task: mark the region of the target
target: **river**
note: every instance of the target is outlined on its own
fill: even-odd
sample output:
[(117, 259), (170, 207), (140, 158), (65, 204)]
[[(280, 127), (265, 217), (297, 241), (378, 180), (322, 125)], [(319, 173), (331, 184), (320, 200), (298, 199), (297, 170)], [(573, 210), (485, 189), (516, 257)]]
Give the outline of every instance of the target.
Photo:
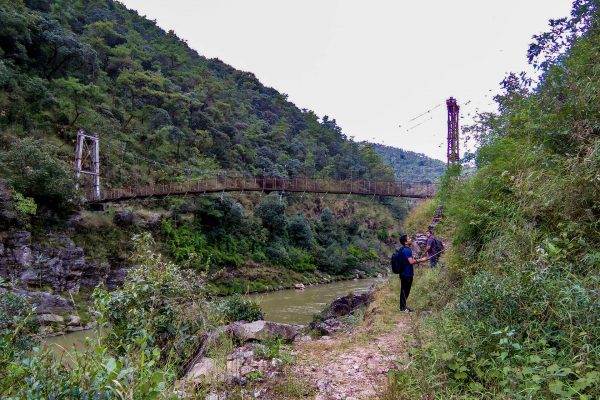
[[(290, 289), (250, 295), (249, 297), (257, 301), (265, 314), (264, 319), (269, 321), (292, 324), (306, 324), (311, 321), (313, 315), (320, 312), (330, 303), (338, 297), (346, 295), (351, 292), (357, 294), (365, 292), (373, 284), (382, 281), (378, 279), (372, 278), (357, 280), (343, 281), (307, 287), (303, 290)], [(87, 330), (48, 338), (44, 341), (55, 349), (64, 348), (70, 350), (74, 347), (79, 350), (83, 348), (86, 338), (94, 335), (94, 330)]]
[(250, 295), (249, 297), (257, 301), (265, 314), (264, 319), (269, 321), (292, 324), (308, 324), (312, 319), (313, 315), (320, 312), (330, 303), (338, 297), (346, 295), (351, 292), (355, 294), (359, 294), (367, 291), (369, 287), (380, 280), (374, 278), (358, 280), (343, 281), (306, 287), (306, 289), (302, 290), (291, 289)]

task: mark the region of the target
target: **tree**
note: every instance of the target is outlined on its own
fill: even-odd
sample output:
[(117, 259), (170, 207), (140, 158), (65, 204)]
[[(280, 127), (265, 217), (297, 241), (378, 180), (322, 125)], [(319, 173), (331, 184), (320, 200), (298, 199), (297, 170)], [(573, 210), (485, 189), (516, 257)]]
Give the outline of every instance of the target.
[(287, 223), (287, 219), (285, 214), (286, 204), (285, 200), (281, 199), (278, 194), (274, 193), (263, 198), (256, 209), (255, 213), (262, 221), (264, 227), (270, 232), (272, 236), (281, 236), (285, 234)]
[(73, 168), (58, 158), (58, 148), (41, 141), (29, 138), (25, 138), (14, 144), (10, 149), (0, 156), (0, 171), (14, 189), (25, 196), (34, 198), (36, 203), (58, 211), (63, 211), (75, 207), (78, 203), (78, 198), (73, 177)]
[(90, 73), (95, 74), (97, 70), (97, 55), (93, 48), (87, 43), (82, 43), (76, 35), (72, 32), (62, 28), (57, 21), (51, 20), (43, 19), (41, 25), (41, 31), (42, 46), (46, 54), (43, 64), (45, 71), (45, 75), (46, 79), (51, 80), (60, 72), (66, 70), (70, 67), (86, 75)]
[(76, 78), (70, 77), (65, 79), (61, 78), (54, 80), (53, 84), (57, 92), (63, 96), (59, 97), (59, 103), (61, 110), (67, 110), (71, 112), (72, 116), (69, 121), (69, 126), (73, 127), (83, 112), (93, 104), (94, 104), (101, 100), (101, 93), (99, 88), (93, 84), (83, 84)]
[(288, 228), (288, 235), (291, 243), (295, 245), (306, 249), (310, 249), (313, 244), (313, 234), (309, 223), (304, 214), (300, 213), (293, 217), (290, 222)]
[(27, 47), (31, 46), (33, 33), (39, 21), (38, 17), (28, 12), (22, 1), (14, 0), (16, 1), (4, 2), (0, 2), (0, 57), (7, 57), (22, 61), (28, 60)]

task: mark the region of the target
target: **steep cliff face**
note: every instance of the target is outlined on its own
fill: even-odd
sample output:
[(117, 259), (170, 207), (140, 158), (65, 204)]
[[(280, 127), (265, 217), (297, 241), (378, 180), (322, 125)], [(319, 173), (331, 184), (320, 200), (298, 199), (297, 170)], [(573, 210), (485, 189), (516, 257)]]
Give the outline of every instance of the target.
[(66, 314), (74, 312), (74, 305), (70, 297), (65, 293), (77, 294), (82, 287), (90, 289), (102, 283), (111, 288), (123, 283), (126, 273), (122, 264), (116, 259), (114, 265), (97, 263), (89, 260), (81, 247), (76, 246), (72, 239), (65, 233), (48, 232), (43, 239), (32, 240), (32, 235), (28, 228), (27, 218), (23, 217), (14, 201), (10, 190), (4, 181), (0, 180), (0, 277), (11, 284), (5, 283), (0, 288), (0, 294), (9, 291), (26, 296), (36, 307), (35, 311), (40, 322), (54, 323), (62, 318), (58, 314)]

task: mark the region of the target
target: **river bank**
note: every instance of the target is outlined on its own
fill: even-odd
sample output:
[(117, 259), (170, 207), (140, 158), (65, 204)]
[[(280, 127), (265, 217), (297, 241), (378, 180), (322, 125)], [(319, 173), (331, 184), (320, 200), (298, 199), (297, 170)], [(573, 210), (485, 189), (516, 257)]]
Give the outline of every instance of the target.
[[(330, 303), (338, 297), (351, 293), (356, 294), (365, 293), (370, 287), (383, 280), (376, 278), (340, 281), (332, 283), (310, 286), (303, 290), (287, 289), (250, 295), (249, 298), (257, 302), (263, 311), (265, 320), (279, 323), (296, 324), (308, 324), (312, 319), (313, 315), (319, 313)], [(60, 352), (64, 349), (82, 350), (86, 339), (97, 337), (93, 328), (81, 331), (50, 336), (43, 339), (46, 344)]]

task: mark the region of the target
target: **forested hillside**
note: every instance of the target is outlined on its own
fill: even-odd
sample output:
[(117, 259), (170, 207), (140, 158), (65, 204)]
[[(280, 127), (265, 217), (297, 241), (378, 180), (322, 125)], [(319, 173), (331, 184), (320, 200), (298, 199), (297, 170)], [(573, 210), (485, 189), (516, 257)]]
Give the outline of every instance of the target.
[[(299, 281), (328, 279), (325, 274), (352, 278), (355, 269), (376, 273), (392, 233), (396, 233), (406, 208), (401, 201), (384, 201), (372, 207), (306, 197), (233, 195), (204, 198), (167, 199), (161, 202), (129, 205), (129, 209), (112, 208), (103, 214), (80, 213), (79, 194), (75, 189), (72, 166), (75, 136), (79, 128), (100, 135), (101, 180), (104, 187), (167, 182), (204, 176), (216, 170), (250, 174), (285, 176), (301, 175), (317, 177), (393, 179), (393, 173), (370, 144), (353, 142), (346, 137), (334, 119), (296, 108), (283, 94), (262, 85), (251, 73), (239, 71), (216, 59), (201, 57), (173, 32), (165, 32), (152, 22), (112, 0), (0, 0), (0, 169), (4, 181), (0, 183), (11, 216), (5, 226), (33, 230), (33, 242), (44, 242), (49, 232), (65, 232), (67, 219), (71, 221), (67, 235), (96, 263), (113, 268), (127, 255), (130, 236), (152, 229), (158, 247), (176, 263), (207, 273), (219, 292), (262, 290)], [(153, 224), (146, 224), (143, 216), (155, 215)], [(105, 238), (99, 246), (96, 239), (99, 233)]]
[[(577, 0), (569, 17), (551, 21), (549, 31), (535, 37), (527, 56), (541, 77), (537, 85), (525, 74), (509, 74), (502, 84), (502, 92), (496, 98), (499, 112), (479, 115), (478, 123), (468, 129), (479, 138), (480, 147), (476, 155), (477, 168), (472, 177), (461, 177), (459, 168), (449, 171), (436, 201), (445, 207), (445, 219), (438, 233), (452, 243), (451, 252), (444, 257), (448, 269), (438, 274), (427, 274), (420, 294), (424, 297), (423, 308), (438, 310), (435, 316), (420, 324), (421, 344), (415, 351), (414, 368), (399, 373), (394, 391), (400, 398), (595, 399), (600, 395), (600, 179), (600, 4), (597, 0), (581, 1)], [(436, 205), (432, 203), (421, 225), (427, 224)]]
[(374, 144), (373, 146), (377, 153), (381, 155), (386, 163), (392, 167), (395, 175), (396, 179), (400, 180), (409, 181), (438, 182), (446, 170), (446, 164), (439, 160), (428, 157), (423, 154), (383, 145), (379, 144)]
[[(225, 170), (281, 176), (298, 175), (339, 178), (359, 177), (384, 179), (394, 176), (370, 145), (349, 141), (334, 119), (299, 109), (287, 100), (287, 96), (261, 84), (252, 73), (239, 71), (217, 59), (206, 59), (193, 50), (172, 31), (164, 32), (155, 23), (111, 0), (0, 0), (0, 124), (2, 149), (27, 148), (26, 138), (41, 139), (50, 158), (72, 159), (76, 131), (80, 128), (100, 135), (104, 184), (124, 185), (134, 182), (160, 182), (179, 177), (195, 177), (212, 170)], [(25, 194), (43, 200), (40, 194), (23, 187)]]

